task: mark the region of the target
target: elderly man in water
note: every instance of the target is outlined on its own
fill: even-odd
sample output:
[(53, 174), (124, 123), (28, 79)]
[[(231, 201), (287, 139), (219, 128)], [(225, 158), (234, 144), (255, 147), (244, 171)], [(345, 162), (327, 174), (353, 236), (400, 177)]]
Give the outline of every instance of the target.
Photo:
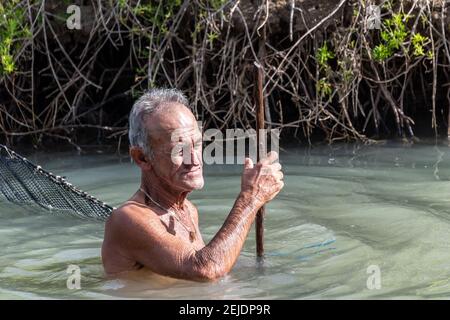
[[(217, 279), (227, 274), (236, 262), (259, 208), (274, 198), (283, 187), (281, 166), (277, 161), (278, 153), (272, 152), (255, 165), (250, 158), (246, 158), (238, 196), (222, 227), (208, 244), (204, 243), (198, 225), (199, 217), (197, 209), (187, 198), (189, 193), (202, 188), (204, 184), (202, 168), (202, 137), (195, 117), (188, 107), (188, 101), (180, 91), (173, 89), (153, 89), (141, 97), (134, 105), (130, 114), (129, 125), (130, 155), (141, 171), (141, 186), (132, 197), (113, 212), (106, 222), (104, 240), (102, 248), (102, 260), (106, 274), (112, 275), (144, 268), (161, 275), (175, 278), (199, 281), (209, 281)], [(178, 139), (173, 139), (175, 132)], [(176, 147), (182, 144), (182, 148)]]

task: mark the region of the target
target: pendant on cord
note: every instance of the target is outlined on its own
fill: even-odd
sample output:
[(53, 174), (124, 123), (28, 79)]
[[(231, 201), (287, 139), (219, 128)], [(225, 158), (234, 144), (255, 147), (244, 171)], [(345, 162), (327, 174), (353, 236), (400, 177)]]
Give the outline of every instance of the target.
[(189, 231), (189, 238), (192, 243), (196, 238), (195, 233), (194, 231), (193, 231)]

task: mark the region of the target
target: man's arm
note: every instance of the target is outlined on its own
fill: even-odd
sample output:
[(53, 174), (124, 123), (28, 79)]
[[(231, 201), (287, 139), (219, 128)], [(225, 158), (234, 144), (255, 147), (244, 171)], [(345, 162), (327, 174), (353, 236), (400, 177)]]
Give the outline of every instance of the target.
[(259, 208), (265, 203), (273, 199), (283, 186), (281, 168), (278, 163), (272, 164), (277, 158), (277, 153), (272, 153), (254, 167), (250, 159), (246, 159), (245, 169), (242, 178), (241, 191), (229, 215), (221, 228), (209, 244), (198, 251), (189, 243), (167, 232), (155, 213), (149, 220), (148, 216), (136, 211), (129, 210), (120, 212), (113, 217), (119, 221), (112, 222), (115, 229), (111, 231), (119, 237), (118, 241), (123, 249), (137, 261), (156, 273), (177, 278), (203, 281), (216, 279), (228, 273), (237, 259)]
[(207, 280), (212, 280), (223, 276), (229, 272), (238, 258), (253, 222), (259, 209), (263, 204), (260, 200), (255, 199), (253, 195), (249, 193), (241, 192), (238, 197), (230, 213), (221, 228), (209, 243), (195, 254), (195, 259), (196, 267), (203, 271)]

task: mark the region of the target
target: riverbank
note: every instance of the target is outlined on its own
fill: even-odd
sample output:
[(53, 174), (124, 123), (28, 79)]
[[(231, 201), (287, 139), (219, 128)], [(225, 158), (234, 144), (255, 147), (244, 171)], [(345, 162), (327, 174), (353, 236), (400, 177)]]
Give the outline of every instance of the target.
[(196, 1), (171, 0), (166, 2), (140, 1), (99, 2), (74, 8), (60, 1), (19, 1), (0, 5), (0, 11), (6, 18), (0, 22), (0, 140), (10, 145), (27, 144), (40, 148), (43, 144), (64, 143), (75, 148), (81, 144), (115, 144), (118, 148), (126, 139), (128, 113), (134, 100), (146, 89), (156, 86), (176, 87), (184, 91), (191, 102), (192, 110), (207, 128), (255, 128), (255, 90), (257, 67), (263, 69), (263, 84), (267, 126), (282, 129), (282, 137), (303, 143), (349, 141), (371, 142), (389, 137), (412, 140), (416, 137), (447, 137), (450, 97), (450, 53), (448, 8), (444, 1), (374, 1), (350, 0), (314, 1), (310, 0), (280, 1), (228, 1), (224, 0)]

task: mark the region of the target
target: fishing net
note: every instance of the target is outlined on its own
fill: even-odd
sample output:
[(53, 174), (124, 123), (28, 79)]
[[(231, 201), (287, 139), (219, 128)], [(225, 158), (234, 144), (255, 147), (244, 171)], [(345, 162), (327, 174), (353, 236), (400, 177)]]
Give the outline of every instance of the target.
[(37, 206), (56, 214), (71, 215), (83, 218), (99, 220), (105, 220), (114, 208), (78, 189), (61, 177), (48, 172), (11, 150), (5, 146), (0, 144), (0, 196), (2, 196), (11, 202), (23, 206)]

